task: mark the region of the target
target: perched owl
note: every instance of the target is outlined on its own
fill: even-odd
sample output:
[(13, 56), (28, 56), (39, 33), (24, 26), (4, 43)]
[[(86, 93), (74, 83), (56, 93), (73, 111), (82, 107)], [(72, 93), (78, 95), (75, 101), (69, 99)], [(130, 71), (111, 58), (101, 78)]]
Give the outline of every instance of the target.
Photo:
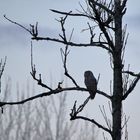
[(91, 99), (95, 99), (94, 98), (96, 94), (97, 88), (97, 81), (92, 72), (90, 71), (85, 71), (84, 76), (85, 77), (84, 81), (86, 86), (89, 91), (91, 98)]

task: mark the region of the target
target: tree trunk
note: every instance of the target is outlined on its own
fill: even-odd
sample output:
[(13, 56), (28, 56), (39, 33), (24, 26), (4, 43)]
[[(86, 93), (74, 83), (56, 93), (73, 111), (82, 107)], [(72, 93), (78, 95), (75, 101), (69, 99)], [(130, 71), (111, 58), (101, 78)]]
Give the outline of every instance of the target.
[(113, 114), (112, 113), (113, 121), (113, 140), (121, 140), (121, 117), (122, 111), (121, 113), (122, 109), (122, 97), (123, 93), (122, 90), (123, 92), (122, 87), (122, 80), (121, 65), (121, 60), (120, 62), (119, 57), (121, 56), (117, 55), (114, 61), (114, 90), (112, 102)]
[(115, 49), (113, 53), (113, 61), (114, 65), (113, 74), (114, 79), (113, 80), (113, 92), (112, 105), (113, 113), (112, 111), (113, 123), (112, 134), (113, 140), (121, 140), (121, 125), (122, 107), (122, 99), (123, 93), (122, 71), (122, 58), (121, 60), (122, 48), (122, 15), (121, 4), (120, 0), (114, 0), (115, 4), (115, 13), (114, 17), (115, 25)]

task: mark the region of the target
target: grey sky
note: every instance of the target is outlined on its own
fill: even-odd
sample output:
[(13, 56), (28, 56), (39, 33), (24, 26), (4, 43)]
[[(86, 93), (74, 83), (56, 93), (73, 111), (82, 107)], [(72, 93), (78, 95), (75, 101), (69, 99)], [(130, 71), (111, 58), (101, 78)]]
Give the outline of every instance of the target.
[[(0, 0), (0, 58), (8, 57), (5, 73), (3, 80), (8, 76), (11, 76), (13, 88), (15, 88), (18, 81), (21, 85), (21, 89), (26, 85), (25, 83), (28, 78), (32, 81), (30, 74), (30, 36), (27, 32), (20, 28), (10, 23), (4, 19), (3, 15), (6, 14), (9, 18), (14, 20), (28, 27), (29, 24), (35, 24), (37, 20), (39, 23), (40, 35), (58, 36), (60, 32), (59, 24), (58, 24), (55, 19), (61, 16), (53, 13), (48, 9), (56, 9), (64, 11), (66, 10), (67, 12), (71, 10), (80, 9), (78, 2), (84, 3), (84, 0), (45, 0), (4, 0)], [(76, 48), (72, 48), (69, 57), (68, 66), (71, 73), (83, 87), (84, 86), (83, 79), (83, 74), (85, 70), (89, 69), (93, 71), (97, 77), (100, 72), (101, 76), (99, 86), (100, 89), (109, 92), (109, 88), (110, 80), (112, 77), (108, 74), (112, 74), (110, 67), (108, 54), (103, 50), (95, 48), (88, 49), (82, 48), (80, 49)], [(46, 42), (37, 42), (33, 41), (34, 49), (34, 61), (38, 69), (39, 73), (42, 73), (45, 78), (46, 82), (50, 83), (52, 77), (54, 85), (55, 87), (59, 81), (63, 79), (62, 76), (63, 70), (59, 48), (63, 45), (54, 43)], [(140, 13), (139, 9), (140, 1), (136, 0), (128, 0), (128, 9), (126, 15), (123, 22), (128, 24), (128, 32), (130, 33), (128, 43), (126, 50), (125, 61), (126, 66), (131, 63), (131, 69), (137, 72), (140, 71), (140, 38), (139, 40), (140, 32)], [(139, 101), (140, 97), (139, 90), (140, 92), (140, 82), (136, 88), (134, 92), (125, 102), (124, 106), (126, 115), (130, 117), (128, 127), (130, 139), (140, 140), (139, 120), (140, 116), (140, 111), (136, 108), (140, 105)], [(75, 19), (69, 18), (67, 25), (67, 31), (71, 31), (71, 30), (75, 25), (75, 30), (74, 34), (73, 39), (77, 41), (88, 41), (87, 37), (89, 36), (89, 32), (83, 33), (80, 32), (83, 27), (87, 28), (87, 21), (79, 18), (78, 19), (74, 18)], [(96, 118), (102, 121), (102, 117), (98, 118), (99, 114), (101, 116), (98, 105), (102, 105), (105, 101), (102, 96), (97, 95), (94, 103), (90, 103), (90, 105), (94, 106), (93, 108), (89, 107), (88, 113), (96, 119)], [(72, 102), (74, 102), (75, 98), (82, 102), (83, 99), (80, 94), (76, 95), (71, 95)], [(95, 110), (96, 114), (91, 114), (89, 113), (91, 109)]]

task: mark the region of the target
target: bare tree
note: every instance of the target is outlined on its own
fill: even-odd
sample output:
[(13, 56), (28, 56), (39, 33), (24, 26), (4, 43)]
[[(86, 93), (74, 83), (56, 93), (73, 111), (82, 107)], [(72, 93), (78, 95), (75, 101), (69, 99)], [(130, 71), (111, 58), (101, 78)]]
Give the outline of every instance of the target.
[[(35, 102), (28, 102), (27, 104), (14, 106), (8, 106), (4, 109), (3, 114), (1, 111), (0, 114), (0, 136), (1, 140), (40, 140), (38, 139), (45, 140), (73, 140), (75, 139), (86, 140), (87, 136), (86, 137), (88, 131), (88, 136), (89, 140), (94, 140), (96, 135), (95, 136), (95, 131), (94, 124), (91, 128), (88, 123), (83, 124), (83, 123), (78, 124), (77, 122), (69, 122), (66, 116), (67, 112), (66, 97), (66, 93), (58, 95), (54, 100), (54, 97), (52, 96), (48, 98), (42, 98), (38, 100)], [(30, 96), (33, 94), (29, 86), (29, 84), (27, 81), (27, 90), (22, 92), (21, 93), (17, 84), (17, 93), (16, 95), (18, 100)], [(6, 82), (7, 85), (5, 91), (5, 95), (10, 95), (11, 90), (10, 85), (10, 81)], [(77, 134), (76, 129), (79, 128), (79, 130), (86, 129), (86, 131), (79, 131)], [(88, 130), (91, 129), (92, 127), (92, 133), (89, 133)], [(8, 99), (8, 97), (4, 96), (6, 97), (3, 99)], [(78, 138), (81, 137), (82, 139)]]
[[(124, 55), (128, 34), (126, 34), (126, 24), (123, 28), (122, 21), (123, 17), (126, 12), (126, 6), (127, 0), (87, 0), (87, 10), (81, 5), (82, 10), (77, 13), (73, 13), (72, 11), (68, 12), (64, 12), (55, 10), (50, 10), (58, 14), (65, 15), (58, 20), (60, 24), (62, 32), (59, 36), (59, 38), (55, 38), (45, 37), (39, 36), (38, 29), (38, 23), (35, 25), (30, 25), (29, 29), (14, 21), (13, 21), (5, 16), (6, 19), (15, 24), (23, 28), (32, 35), (32, 40), (43, 40), (61, 43), (65, 45), (65, 49), (61, 49), (61, 52), (65, 76), (69, 78), (73, 83), (73, 87), (67, 87), (61, 88), (61, 82), (62, 81), (58, 82), (58, 86), (54, 89), (42, 82), (41, 74), (37, 75), (37, 71), (35, 66), (33, 63), (32, 53), (31, 56), (31, 65), (32, 69), (31, 74), (34, 80), (41, 86), (47, 89), (47, 92), (42, 93), (38, 95), (28, 98), (19, 102), (1, 102), (1, 106), (8, 104), (12, 105), (15, 104), (22, 104), (28, 101), (44, 96), (48, 96), (59, 93), (65, 91), (70, 91), (74, 90), (81, 91), (88, 91), (88, 89), (81, 87), (72, 76), (68, 71), (67, 65), (67, 61), (69, 53), (69, 46), (78, 47), (99, 47), (107, 51), (110, 57), (110, 61), (113, 73), (113, 86), (112, 84), (113, 89), (112, 94), (106, 93), (97, 89), (97, 93), (102, 95), (108, 99), (111, 103), (111, 108), (112, 122), (108, 121), (104, 108), (100, 108), (103, 115), (107, 125), (104, 126), (95, 120), (84, 116), (80, 116), (79, 114), (84, 108), (87, 104), (90, 98), (89, 97), (85, 100), (83, 104), (77, 107), (76, 102), (74, 103), (72, 111), (70, 115), (72, 120), (81, 119), (93, 123), (106, 132), (110, 134), (112, 140), (121, 140), (122, 136), (122, 129), (126, 126), (127, 118), (123, 126), (122, 121), (122, 103), (129, 95), (134, 89), (138, 82), (140, 78), (140, 73), (135, 73), (128, 69), (126, 71), (124, 68)], [(67, 36), (65, 26), (66, 21), (69, 16), (84, 17), (89, 21), (88, 25), (88, 29), (91, 35), (88, 43), (79, 43), (72, 41), (72, 37), (74, 30), (72, 30), (70, 37)], [(94, 33), (94, 28), (98, 28), (101, 32), (98, 34)], [(130, 80), (130, 76), (134, 77)]]

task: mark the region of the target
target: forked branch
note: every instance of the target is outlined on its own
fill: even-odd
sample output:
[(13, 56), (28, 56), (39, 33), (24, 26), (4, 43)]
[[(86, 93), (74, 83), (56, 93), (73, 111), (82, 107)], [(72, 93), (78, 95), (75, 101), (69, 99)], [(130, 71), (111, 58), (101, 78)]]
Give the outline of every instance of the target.
[(5, 15), (4, 14), (4, 18), (10, 22), (22, 28), (32, 35), (33, 37), (37, 37), (38, 35), (38, 22), (36, 22), (36, 25), (34, 25), (30, 24), (30, 29), (29, 29), (22, 25), (10, 19)]
[(140, 79), (140, 73), (136, 74), (134, 72), (130, 71), (123, 71), (123, 73), (126, 73), (132, 76), (136, 77), (132, 82), (128, 89), (124, 94), (122, 100), (125, 100), (132, 91), (133, 91), (137, 84)]
[[(5, 15), (4, 14), (5, 19), (6, 19), (10, 22), (17, 25), (18, 26), (22, 28), (27, 31), (27, 32), (31, 34), (33, 40), (38, 40), (36, 41), (43, 40), (50, 41), (64, 44), (65, 45), (73, 46), (78, 47), (100, 47), (104, 49), (105, 49), (111, 53), (112, 53), (112, 50), (108, 47), (108, 43), (105, 41), (97, 41), (86, 43), (77, 43), (65, 40), (66, 38), (64, 37), (64, 33), (63, 35), (63, 36), (59, 34), (59, 35), (61, 39), (57, 38), (43, 37), (39, 36), (38, 33), (38, 23), (35, 24), (37, 25), (31, 25), (30, 23), (30, 27), (29, 29), (26, 27), (10, 19)], [(61, 28), (63, 24), (64, 27), (64, 25), (65, 21), (67, 17), (67, 16), (71, 14), (71, 12), (70, 12), (66, 14), (65, 18), (61, 18), (60, 22), (61, 24)], [(63, 27), (62, 31), (63, 34), (64, 32), (65, 30)]]
[(101, 107), (100, 105), (99, 107), (103, 117), (107, 126), (110, 131), (111, 131), (112, 127), (110, 119), (108, 119), (105, 109), (104, 105)]
[[(99, 0), (88, 0), (89, 4), (91, 3), (95, 5), (96, 6), (98, 6), (101, 10), (101, 8), (107, 12), (108, 13), (112, 15), (114, 15), (114, 11), (111, 9), (110, 11), (109, 6), (107, 8), (106, 2), (105, 0), (104, 4), (100, 2), (97, 1)], [(111, 4), (111, 3), (110, 2), (110, 4)]]
[[(61, 53), (62, 60), (64, 69), (64, 74), (73, 82), (76, 87), (80, 87), (79, 86), (76, 81), (69, 73), (67, 67), (67, 59), (70, 52), (69, 47), (68, 49), (68, 45), (66, 45), (64, 51), (62, 48), (60, 49)], [(64, 25), (66, 18), (64, 18), (64, 22), (62, 19), (61, 23), (63, 35), (62, 37), (64, 41), (67, 41), (67, 39), (65, 31)], [(73, 33), (74, 30), (72, 30), (72, 32), (70, 36), (69, 41), (71, 40)]]
[(110, 134), (111, 135), (112, 135), (112, 131), (109, 129), (105, 127), (93, 119), (88, 118), (83, 116), (78, 116), (79, 113), (83, 110), (85, 106), (88, 102), (90, 98), (89, 96), (84, 102), (84, 103), (77, 108), (76, 105), (76, 100), (75, 102), (72, 109), (71, 108), (70, 118), (71, 116), (70, 120), (82, 119), (83, 120), (88, 121), (94, 124), (98, 127), (104, 130)]
[(38, 85), (39, 85), (50, 90), (51, 91), (53, 90), (48, 86), (42, 82), (41, 74), (39, 74), (39, 78), (37, 78), (36, 73), (35, 63), (34, 65), (33, 62), (33, 50), (32, 41), (31, 44), (31, 72), (30, 73), (32, 77), (36, 82), (37, 80)]

